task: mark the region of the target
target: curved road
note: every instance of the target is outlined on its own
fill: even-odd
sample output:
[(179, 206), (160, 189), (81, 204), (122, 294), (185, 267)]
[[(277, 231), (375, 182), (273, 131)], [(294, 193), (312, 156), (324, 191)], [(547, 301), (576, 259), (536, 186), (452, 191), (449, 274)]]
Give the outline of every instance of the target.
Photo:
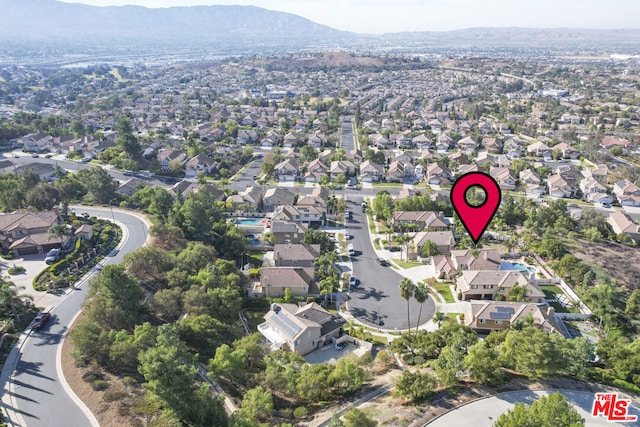
[[(353, 244), (356, 255), (351, 258), (353, 265), (353, 273), (360, 283), (349, 292), (348, 308), (352, 315), (364, 323), (374, 325), (380, 319), (380, 328), (395, 330), (407, 329), (407, 301), (400, 296), (398, 285), (403, 277), (391, 267), (384, 267), (378, 264), (377, 256), (371, 241), (366, 216), (361, 210), (362, 197), (347, 196), (347, 206), (353, 214), (353, 220), (347, 222), (348, 232), (353, 236), (349, 243)], [(435, 305), (432, 297), (423, 306), (421, 316), (421, 324), (431, 318), (435, 311)], [(420, 305), (412, 297), (409, 301), (411, 320), (411, 327), (415, 328)]]
[[(15, 367), (8, 381), (9, 406), (4, 405), (9, 425), (59, 427), (84, 427), (94, 424), (94, 420), (90, 421), (87, 415), (68, 394), (61, 380), (61, 372), (58, 361), (62, 341), (67, 332), (72, 321), (80, 310), (87, 292), (86, 282), (97, 272), (93, 269), (64, 300), (51, 310), (52, 318), (42, 330), (31, 332), (18, 348), (13, 348), (12, 353), (18, 351), (17, 357), (9, 358), (6, 363), (13, 361)], [(103, 265), (119, 263), (124, 255), (137, 249), (144, 245), (147, 234), (147, 224), (135, 215), (116, 210), (94, 208), (74, 206), (77, 215), (85, 212), (94, 215), (116, 220), (123, 229), (123, 239), (116, 252), (100, 261)]]

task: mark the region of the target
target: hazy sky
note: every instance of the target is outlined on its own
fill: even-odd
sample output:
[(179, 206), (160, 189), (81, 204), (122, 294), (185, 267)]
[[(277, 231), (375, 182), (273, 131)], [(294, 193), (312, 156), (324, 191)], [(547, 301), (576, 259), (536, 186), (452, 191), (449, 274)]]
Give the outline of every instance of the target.
[(387, 32), (432, 30), (436, 31), (488, 26), (503, 27), (515, 26), (540, 28), (561, 27), (588, 28), (639, 28), (640, 1), (634, 0), (426, 0), (200, 0), (62, 0), (67, 2), (82, 3), (100, 6), (115, 6), (132, 4), (149, 7), (162, 7), (222, 4), (251, 5), (299, 15), (318, 23), (342, 30), (380, 34)]

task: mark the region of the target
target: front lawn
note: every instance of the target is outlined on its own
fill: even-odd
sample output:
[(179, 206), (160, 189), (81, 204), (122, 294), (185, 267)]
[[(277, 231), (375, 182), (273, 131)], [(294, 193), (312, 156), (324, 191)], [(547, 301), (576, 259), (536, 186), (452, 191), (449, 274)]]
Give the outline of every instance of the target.
[(451, 291), (449, 283), (443, 282), (436, 282), (432, 284), (429, 285), (431, 286), (443, 297), (446, 303), (454, 303), (455, 299)]
[(407, 269), (424, 265), (424, 264), (418, 261), (405, 261), (398, 259), (393, 259), (393, 263), (394, 262), (399, 266), (404, 269)]

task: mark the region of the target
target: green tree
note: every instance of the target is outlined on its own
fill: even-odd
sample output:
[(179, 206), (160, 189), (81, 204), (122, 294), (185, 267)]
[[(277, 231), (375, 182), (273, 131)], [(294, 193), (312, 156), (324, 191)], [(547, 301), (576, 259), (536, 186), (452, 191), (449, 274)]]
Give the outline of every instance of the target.
[(154, 346), (140, 352), (139, 357), (140, 365), (138, 369), (147, 382), (142, 385), (155, 397), (177, 414), (180, 419), (198, 426), (211, 425), (226, 425), (226, 419), (221, 401), (211, 397), (208, 383), (198, 387), (195, 382), (197, 371), (194, 358), (189, 352), (186, 346), (179, 338), (177, 330), (172, 325), (163, 325), (158, 328), (158, 334)]
[(439, 251), (436, 243), (430, 240), (428, 240), (421, 246), (420, 247), (420, 253), (422, 257), (427, 258), (431, 257), (435, 255), (438, 255)]
[(101, 273), (89, 282), (89, 292), (86, 312), (87, 318), (92, 319), (103, 325), (115, 330), (126, 329), (132, 329), (138, 322), (141, 312), (141, 304), (143, 295), (138, 281), (126, 274), (123, 265), (109, 265), (104, 267)]
[(241, 406), (241, 411), (243, 412), (252, 419), (256, 421), (264, 421), (270, 418), (274, 409), (273, 397), (272, 394), (263, 389), (260, 385), (246, 392), (243, 398)]
[(475, 382), (482, 384), (498, 384), (502, 382), (504, 378), (504, 374), (501, 369), (501, 365), (498, 358), (499, 354), (495, 348), (491, 347), (484, 341), (480, 341), (469, 348), (468, 353), (464, 358), (464, 365)]
[(327, 426), (328, 427), (345, 427), (345, 424), (342, 422), (337, 414), (334, 414), (331, 418)]
[(343, 394), (353, 392), (359, 390), (363, 383), (366, 377), (364, 369), (360, 367), (358, 363), (355, 359), (347, 357), (343, 357), (338, 360), (330, 377), (334, 388), (338, 394)]
[(331, 375), (333, 368), (327, 363), (321, 364), (307, 364), (303, 365), (296, 383), (296, 395), (302, 402), (318, 402), (327, 401), (331, 395)]
[(527, 326), (520, 330), (510, 330), (507, 334), (505, 340), (499, 348), (501, 362), (504, 366), (512, 368), (520, 372), (524, 375), (531, 379), (546, 377), (556, 371), (561, 362), (561, 354), (555, 343), (549, 335), (534, 326)]
[(515, 407), (499, 417), (494, 424), (494, 427), (580, 427), (585, 425), (585, 421), (578, 412), (566, 399), (561, 393), (556, 392), (546, 396), (542, 396), (530, 406), (523, 403), (516, 403)]
[(388, 191), (380, 191), (374, 198), (372, 204), (372, 208), (375, 215), (377, 219), (382, 220), (390, 219), (393, 211), (393, 200), (390, 195)]
[(114, 178), (110, 176), (106, 170), (97, 166), (89, 169), (82, 169), (75, 174), (78, 180), (88, 191), (87, 197), (92, 201), (99, 204), (108, 204), (112, 199), (116, 198), (116, 192), (118, 188), (118, 185)]
[(422, 373), (418, 372), (414, 373), (408, 370), (404, 370), (396, 383), (393, 395), (397, 397), (408, 398), (417, 401), (425, 399), (433, 394), (438, 384), (436, 377), (429, 373)]
[(526, 285), (521, 285), (516, 282), (509, 293), (507, 297), (507, 301), (520, 302), (526, 301), (527, 294), (527, 290)]
[(416, 287), (415, 283), (411, 279), (407, 278), (403, 278), (399, 284), (399, 288), (400, 296), (407, 301), (407, 329), (410, 330), (410, 309), (409, 300), (414, 296)]

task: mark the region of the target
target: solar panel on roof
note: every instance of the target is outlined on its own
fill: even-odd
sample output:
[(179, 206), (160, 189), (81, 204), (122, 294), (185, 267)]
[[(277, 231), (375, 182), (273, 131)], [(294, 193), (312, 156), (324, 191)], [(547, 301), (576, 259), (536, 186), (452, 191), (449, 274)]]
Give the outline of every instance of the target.
[(270, 320), (284, 333), (290, 338), (294, 337), (301, 331), (301, 327), (292, 321), (287, 317), (282, 315), (276, 314), (277, 315), (271, 316)]
[(508, 320), (511, 318), (511, 314), (510, 313), (502, 312), (490, 312), (489, 314), (491, 319), (498, 320)]
[(515, 309), (513, 307), (509, 307), (500, 306), (496, 307), (497, 312), (510, 313), (515, 313)]

